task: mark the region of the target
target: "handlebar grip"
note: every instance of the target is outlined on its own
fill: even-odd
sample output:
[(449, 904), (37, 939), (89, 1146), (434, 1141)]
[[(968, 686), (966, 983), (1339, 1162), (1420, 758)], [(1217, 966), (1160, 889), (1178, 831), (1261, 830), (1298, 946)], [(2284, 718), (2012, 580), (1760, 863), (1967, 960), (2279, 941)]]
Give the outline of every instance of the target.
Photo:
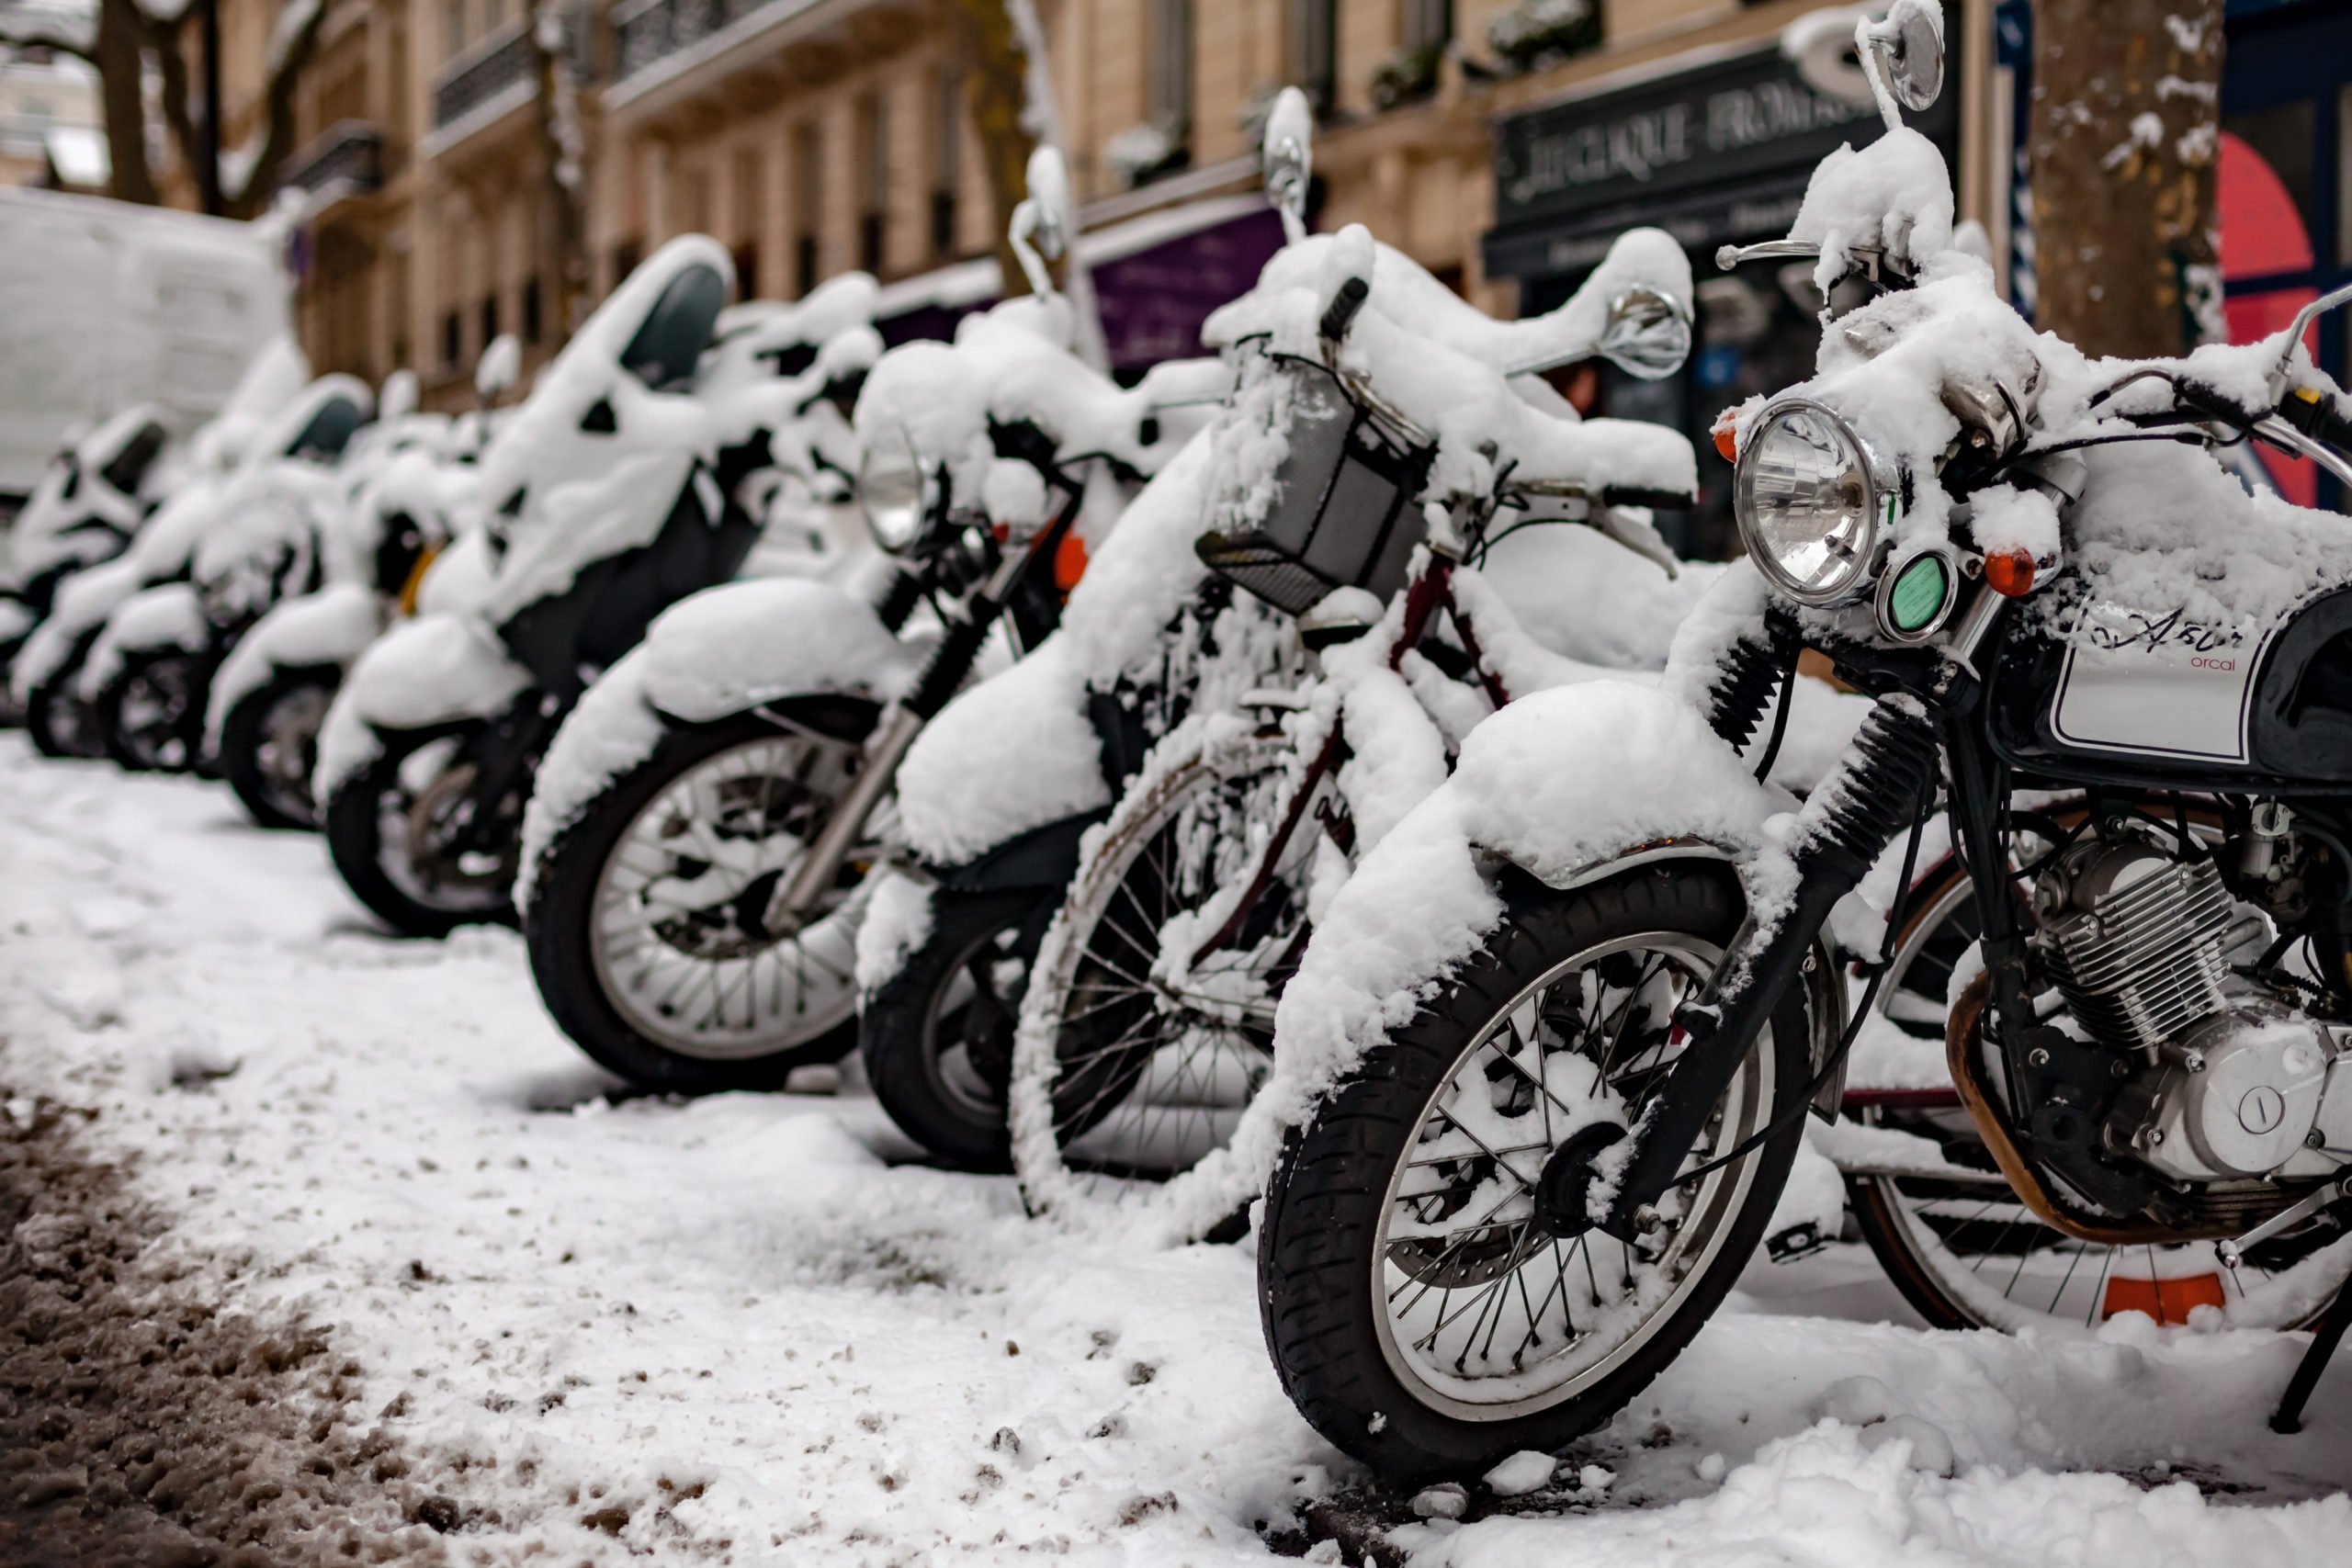
[(1645, 507), (1655, 510), (1679, 510), (1690, 508), (1695, 502), (1695, 496), (1689, 492), (1637, 487), (1623, 487), (1604, 486), (1599, 494), (1604, 505)]
[(2352, 422), (2338, 412), (2335, 399), (2324, 392), (2310, 389), (2294, 389), (2282, 399), (2278, 412), (2282, 420), (2310, 436), (2345, 452), (2352, 452)]
[(1368, 297), (1369, 284), (1365, 278), (1359, 276), (1347, 278), (1340, 287), (1321, 319), (1319, 330), (1324, 338), (1333, 340), (1342, 339)]

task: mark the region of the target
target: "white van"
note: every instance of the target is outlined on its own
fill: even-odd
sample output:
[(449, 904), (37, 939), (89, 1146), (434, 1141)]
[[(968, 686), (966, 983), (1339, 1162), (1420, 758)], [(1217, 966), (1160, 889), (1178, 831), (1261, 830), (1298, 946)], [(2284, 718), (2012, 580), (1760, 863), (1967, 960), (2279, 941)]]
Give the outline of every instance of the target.
[(289, 288), (279, 259), (282, 229), (97, 198), (0, 186), (0, 519), (14, 511), (72, 431), (140, 401), (159, 406), (174, 434), (187, 434), (220, 407), (254, 352), (288, 331)]

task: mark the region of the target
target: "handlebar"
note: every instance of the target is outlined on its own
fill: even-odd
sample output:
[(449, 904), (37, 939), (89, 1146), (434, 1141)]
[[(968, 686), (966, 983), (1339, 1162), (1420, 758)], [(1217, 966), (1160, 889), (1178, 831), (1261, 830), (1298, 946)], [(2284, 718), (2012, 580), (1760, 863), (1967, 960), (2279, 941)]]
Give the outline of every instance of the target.
[(1333, 341), (1342, 339), (1368, 298), (1370, 283), (1363, 276), (1351, 276), (1340, 284), (1320, 321), (1319, 333), (1324, 339)]

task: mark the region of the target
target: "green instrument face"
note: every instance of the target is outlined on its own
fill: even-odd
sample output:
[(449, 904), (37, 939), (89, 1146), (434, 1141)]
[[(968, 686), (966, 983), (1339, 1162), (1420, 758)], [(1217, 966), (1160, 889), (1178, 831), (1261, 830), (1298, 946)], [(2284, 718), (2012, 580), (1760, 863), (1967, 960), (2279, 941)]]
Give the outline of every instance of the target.
[(1906, 565), (1895, 581), (1888, 600), (1890, 617), (1897, 633), (1915, 634), (1932, 623), (1944, 605), (1951, 588), (1947, 564), (1940, 555), (1924, 553)]

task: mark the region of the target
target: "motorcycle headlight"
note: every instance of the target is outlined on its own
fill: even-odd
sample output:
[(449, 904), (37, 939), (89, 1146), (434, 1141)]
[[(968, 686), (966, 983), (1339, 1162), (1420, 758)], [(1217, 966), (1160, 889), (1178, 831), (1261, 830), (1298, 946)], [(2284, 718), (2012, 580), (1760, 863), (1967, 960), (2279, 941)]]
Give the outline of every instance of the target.
[(1792, 400), (1767, 411), (1741, 446), (1735, 476), (1735, 509), (1745, 544), (1771, 584), (1802, 604), (1825, 605), (1848, 598), (1862, 584), (1875, 547), (1884, 491), (1868, 448), (1847, 423), (1820, 403)]
[(901, 553), (915, 544), (922, 532), (933, 486), (912, 442), (902, 428), (892, 423), (864, 443), (857, 482), (858, 499), (876, 543), (888, 552)]

